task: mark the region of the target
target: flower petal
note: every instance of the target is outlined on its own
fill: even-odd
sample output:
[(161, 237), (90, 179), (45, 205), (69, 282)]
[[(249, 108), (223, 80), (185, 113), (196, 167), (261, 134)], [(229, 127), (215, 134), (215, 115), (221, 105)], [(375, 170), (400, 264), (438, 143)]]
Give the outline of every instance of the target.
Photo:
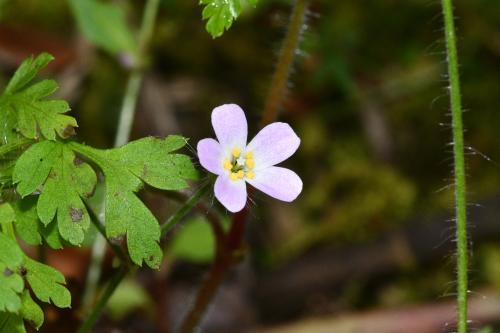
[(253, 152), (255, 163), (255, 169), (260, 170), (279, 163), (290, 157), (298, 148), (300, 144), (300, 139), (293, 130), (287, 123), (275, 122), (264, 127), (252, 140), (248, 145), (246, 150)]
[(244, 180), (238, 180), (234, 181), (229, 179), (229, 177), (223, 175), (218, 177), (217, 177), (214, 188), (214, 192), (216, 197), (221, 204), (228, 210), (233, 213), (240, 211), (245, 207), (247, 199), (246, 184)]
[(221, 146), (217, 141), (211, 138), (205, 138), (207, 139), (200, 140), (197, 145), (197, 151), (198, 157), (202, 166), (207, 170), (215, 174), (220, 175), (224, 171), (222, 164), (223, 159)]
[(295, 200), (302, 190), (303, 184), (299, 176), (291, 170), (286, 168), (272, 166), (255, 172), (255, 179), (247, 179), (247, 182), (256, 188), (270, 196), (277, 199), (288, 202)]
[(219, 142), (224, 149), (229, 151), (234, 148), (242, 149), (246, 146), (248, 129), (247, 126), (247, 121), (243, 110), (237, 104), (226, 104), (215, 108), (212, 112), (212, 125)]

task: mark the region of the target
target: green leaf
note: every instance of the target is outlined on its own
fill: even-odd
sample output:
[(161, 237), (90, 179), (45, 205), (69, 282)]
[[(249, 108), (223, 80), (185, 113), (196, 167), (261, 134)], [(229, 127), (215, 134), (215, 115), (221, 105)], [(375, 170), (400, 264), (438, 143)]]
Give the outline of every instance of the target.
[(32, 298), (29, 290), (24, 290), (21, 298), (22, 302), (21, 314), (23, 318), (31, 324), (34, 328), (38, 330), (42, 325), (44, 321), (44, 314), (41, 308)]
[(19, 132), (27, 138), (38, 139), (41, 135), (50, 140), (55, 140), (57, 133), (61, 138), (66, 138), (74, 134), (74, 127), (77, 127), (76, 120), (72, 117), (63, 114), (70, 110), (68, 103), (62, 100), (46, 100), (45, 98), (55, 92), (58, 88), (57, 82), (50, 80), (44, 80), (29, 86), (28, 85), (35, 75), (54, 58), (50, 55), (44, 53), (35, 58), (31, 57), (24, 61), (18, 69), (9, 83), (3, 94), (0, 98), (0, 123), (2, 123), (0, 130), (0, 136), (5, 143), (9, 143), (17, 138), (16, 132)]
[[(202, 18), (208, 20), (206, 24), (206, 29), (212, 36), (214, 38), (221, 36), (225, 30), (228, 30), (231, 26), (234, 20), (241, 14), (243, 5), (242, 4), (242, 0), (200, 0), (200, 4), (205, 5), (205, 6), (202, 12)], [(258, 1), (259, 0), (246, 0), (251, 6), (255, 7)]]
[(15, 240), (12, 239), (0, 232), (0, 311), (16, 312), (20, 310), (21, 304), (20, 294), (24, 287), (23, 279), (17, 274), (18, 268), (24, 261), (24, 255)]
[(212, 261), (215, 254), (215, 242), (212, 230), (206, 219), (202, 217), (196, 217), (185, 222), (182, 226), (176, 233), (170, 244), (168, 251), (169, 255), (174, 258), (179, 258), (198, 263), (207, 263)]
[(51, 302), (59, 308), (66, 308), (71, 306), (71, 295), (64, 285), (66, 283), (63, 275), (55, 269), (26, 257), (25, 261), (26, 279), (37, 298), (41, 301), (49, 303)]
[(186, 139), (179, 136), (170, 136), (164, 139), (148, 137), (128, 144), (119, 148), (107, 150), (100, 150), (77, 144), (73, 144), (74, 149), (95, 162), (103, 171), (106, 181), (105, 207), (106, 225), (106, 232), (108, 237), (119, 237), (126, 234), (128, 248), (132, 261), (141, 266), (143, 261), (152, 268), (158, 268), (162, 257), (162, 252), (158, 244), (160, 236), (160, 229), (156, 218), (135, 194), (143, 185), (143, 182), (160, 189), (169, 190), (177, 190), (187, 187), (186, 179), (195, 179), (197, 174), (189, 158), (184, 155), (170, 153), (186, 145)]
[(17, 313), (21, 308), (21, 302), (20, 293), (24, 290), (24, 285), (22, 277), (18, 274), (10, 269), (3, 263), (0, 262), (0, 312), (12, 312)]
[(42, 69), (47, 66), (47, 64), (54, 60), (53, 56), (47, 53), (42, 53), (34, 59), (32, 56), (25, 60), (19, 67), (9, 82), (5, 90), (5, 94), (12, 94), (20, 90), (26, 86), (38, 73)]
[(51, 141), (43, 141), (30, 147), (19, 159), (14, 169), (13, 176), (14, 183), (18, 183), (17, 190), (22, 197), (32, 193), (43, 184), (43, 188), (37, 206), (38, 216), (46, 227), (57, 215), (57, 223), (59, 232), (62, 238), (75, 245), (81, 244), (84, 238), (84, 234), (90, 223), (89, 215), (81, 198), (89, 197), (97, 181), (96, 174), (89, 165), (78, 159), (70, 148), (64, 143)]
[(11, 333), (26, 333), (26, 331), (24, 325), (23, 318), (20, 316), (15, 314), (4, 312), (0, 312), (0, 332)]
[(15, 219), (15, 213), (13, 209), (9, 203), (4, 203), (0, 204), (0, 224), (5, 223), (9, 223), (14, 221)]
[(13, 208), (15, 212), (16, 218), (15, 226), (17, 233), (23, 241), (30, 245), (40, 245), (42, 242), (41, 231), (41, 227), (36, 210), (36, 206), (37, 198), (34, 196), (30, 196), (23, 199), (17, 201), (13, 203)]
[(137, 43), (125, 20), (125, 16), (121, 8), (109, 3), (105, 3), (95, 0), (69, 0), (74, 15), (76, 17), (79, 28), (88, 40), (112, 54), (116, 54), (122, 52), (134, 53), (137, 48)]
[(56, 224), (49, 224), (48, 226), (44, 226), (38, 217), (36, 206), (37, 204), (37, 196), (28, 196), (13, 203), (13, 207), (16, 217), (15, 225), (17, 233), (27, 244), (35, 246), (41, 244), (43, 238), (49, 246), (54, 249), (60, 249), (63, 247), (62, 240), (59, 234)]
[(22, 251), (16, 241), (10, 238), (4, 234), (0, 232), (0, 263), (3, 263), (8, 268), (12, 271), (16, 271), (19, 266), (23, 264), (24, 260), (24, 255)]

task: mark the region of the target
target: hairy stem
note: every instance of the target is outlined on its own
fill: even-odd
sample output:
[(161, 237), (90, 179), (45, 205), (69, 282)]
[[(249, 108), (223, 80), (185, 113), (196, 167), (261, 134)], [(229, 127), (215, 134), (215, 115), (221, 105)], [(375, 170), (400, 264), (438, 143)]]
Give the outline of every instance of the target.
[(467, 309), (468, 275), (468, 255), (467, 232), (466, 197), (465, 163), (464, 158), (464, 146), (461, 99), (459, 73), (458, 68), (458, 58), (457, 53), (452, 0), (442, 0), (442, 5), (444, 17), (446, 41), (448, 64), (448, 71), (452, 120), (453, 140), (454, 164), (455, 188), (456, 214), (457, 242), (457, 315), (457, 333), (467, 333)]
[(277, 117), (286, 92), (288, 80), (291, 68), (293, 64), (297, 49), (304, 26), (308, 5), (308, 0), (297, 0), (289, 23), (288, 30), (280, 51), (279, 57), (269, 90), (269, 92), (265, 103), (262, 121), (262, 127), (274, 121)]
[[(216, 228), (217, 224), (212, 223), (216, 237), (216, 254), (215, 261), (211, 269), (207, 278), (201, 287), (192, 306), (187, 315), (181, 324), (180, 331), (183, 333), (191, 333), (198, 327), (209, 305), (223, 282), (224, 278), (231, 267), (241, 260), (243, 245), (243, 238), (249, 211), (247, 206), (244, 209), (233, 216), (231, 227), (226, 234)], [(278, 116), (278, 112), (284, 97), (291, 66), (292, 66), (303, 28), (308, 6), (308, 0), (296, 0), (292, 15), (289, 24), (288, 31), (282, 46), (277, 64), (270, 88), (265, 104), (261, 126), (262, 127), (274, 121)]]
[[(145, 6), (139, 36), (137, 57), (135, 65), (131, 73), (127, 84), (120, 114), (119, 122), (114, 145), (117, 147), (126, 144), (129, 140), (132, 125), (143, 76), (143, 64), (147, 51), (147, 47), (151, 39), (156, 18), (159, 5), (159, 0), (148, 0)], [(87, 301), (94, 299), (95, 287), (100, 279), (102, 262), (105, 250), (105, 239), (98, 234), (92, 248), (91, 261), (87, 277), (85, 292), (82, 298)], [(83, 306), (90, 307), (91, 302), (85, 302)], [(83, 312), (87, 309), (84, 307)]]
[(235, 214), (232, 223), (231, 228), (225, 237), (218, 241), (217, 245), (215, 262), (197, 295), (195, 302), (182, 323), (180, 329), (180, 333), (190, 333), (195, 331), (207, 309), (223, 281), (228, 271), (233, 265), (241, 260), (241, 250), (243, 237), (248, 213), (248, 209), (244, 208), (241, 212)]

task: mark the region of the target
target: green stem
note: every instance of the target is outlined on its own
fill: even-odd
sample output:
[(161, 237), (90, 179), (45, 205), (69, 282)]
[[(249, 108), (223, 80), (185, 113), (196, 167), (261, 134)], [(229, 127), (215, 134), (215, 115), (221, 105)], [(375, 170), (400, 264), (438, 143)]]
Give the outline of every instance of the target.
[(82, 325), (78, 331), (78, 333), (87, 333), (91, 331), (92, 327), (101, 315), (107, 303), (111, 297), (118, 286), (122, 281), (128, 273), (128, 269), (125, 267), (120, 267), (115, 273), (110, 280), (107, 286), (99, 300), (88, 317)]
[(448, 73), (450, 84), (450, 96), (452, 120), (454, 161), (455, 190), (457, 237), (457, 318), (457, 333), (467, 333), (467, 327), (468, 265), (467, 222), (466, 207), (466, 189), (463, 132), (461, 99), (457, 52), (452, 0), (442, 0), (442, 4), (444, 17), (448, 65)]
[(121, 110), (117, 132), (114, 145), (117, 147), (124, 145), (129, 141), (130, 134), (134, 118), (135, 111), (143, 77), (143, 68), (144, 60), (148, 45), (151, 39), (159, 5), (159, 0), (148, 0), (144, 10), (141, 28), (139, 34), (139, 46), (137, 63), (131, 74), (127, 84), (124, 98)]
[(263, 113), (262, 123), (262, 127), (274, 121), (277, 117), (287, 89), (287, 83), (292, 65), (295, 57), (301, 34), (303, 30), (308, 6), (308, 0), (296, 0), (286, 36), (283, 42), (279, 57), (266, 100)]
[(161, 235), (163, 236), (167, 234), (189, 211), (195, 207), (204, 195), (210, 190), (210, 185), (207, 181), (207, 183), (203, 185), (171, 216), (168, 219), (161, 227)]

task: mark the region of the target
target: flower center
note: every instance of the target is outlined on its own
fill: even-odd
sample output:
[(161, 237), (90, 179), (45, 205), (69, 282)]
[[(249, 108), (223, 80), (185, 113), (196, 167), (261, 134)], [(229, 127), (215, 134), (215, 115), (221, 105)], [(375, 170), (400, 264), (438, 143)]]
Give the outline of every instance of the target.
[(233, 148), (231, 152), (230, 158), (223, 161), (223, 166), (225, 170), (229, 171), (231, 180), (236, 180), (245, 178), (252, 179), (254, 178), (254, 172), (252, 171), (255, 167), (255, 163), (253, 157), (253, 153), (250, 151), (244, 153), (243, 155), (239, 148)]

